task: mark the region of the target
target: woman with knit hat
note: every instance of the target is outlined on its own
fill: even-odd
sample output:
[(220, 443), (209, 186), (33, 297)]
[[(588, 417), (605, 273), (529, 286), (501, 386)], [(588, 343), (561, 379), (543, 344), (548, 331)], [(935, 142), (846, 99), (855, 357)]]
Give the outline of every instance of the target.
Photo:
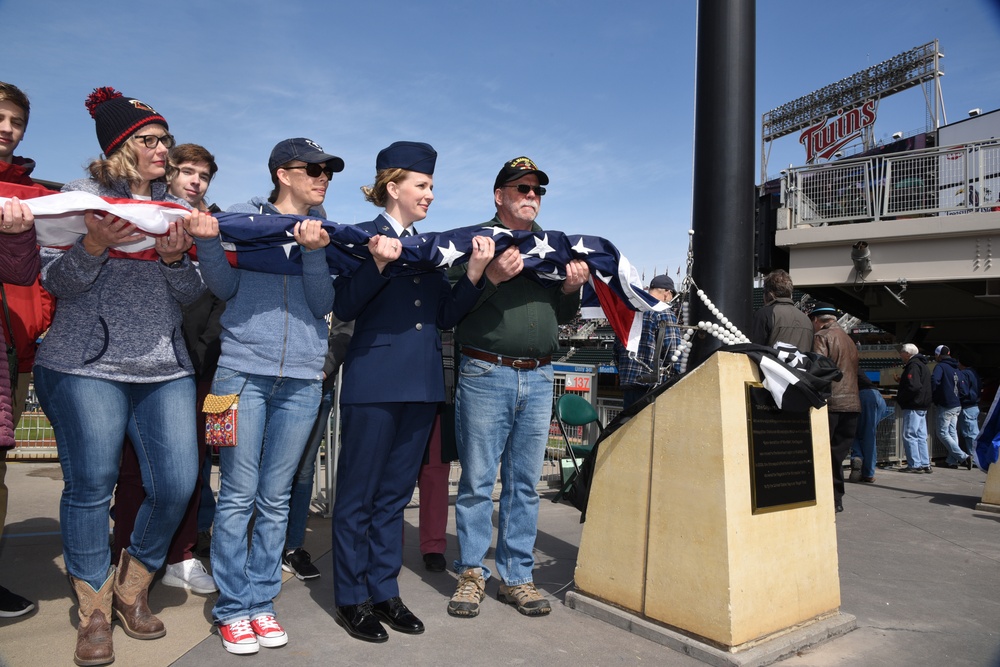
[[(162, 566), (172, 536), (191, 497), (198, 471), (195, 424), (195, 388), (192, 365), (181, 333), (181, 306), (195, 300), (206, 288), (186, 253), (192, 243), (181, 222), (172, 224), (167, 234), (157, 239), (145, 262), (121, 251), (146, 238), (132, 223), (89, 210), (85, 215), (87, 232), (67, 250), (42, 249), (42, 285), (58, 299), (53, 323), (38, 352), (33, 373), (39, 400), (53, 427), (64, 479), (60, 516), (65, 565), (79, 600), (79, 627), (74, 659), (77, 665), (101, 665), (114, 661), (111, 626), (113, 610), (128, 636), (151, 640), (165, 635), (164, 625), (148, 610), (147, 592), (154, 573)], [(109, 197), (184, 203), (168, 195), (164, 179), (167, 151), (173, 144), (166, 120), (149, 105), (108, 88), (96, 89), (85, 103), (95, 121), (103, 156), (89, 165), (90, 178), (72, 182), (63, 187)], [(109, 508), (126, 435), (138, 454), (147, 496), (139, 510), (128, 548), (114, 555), (108, 545)]]

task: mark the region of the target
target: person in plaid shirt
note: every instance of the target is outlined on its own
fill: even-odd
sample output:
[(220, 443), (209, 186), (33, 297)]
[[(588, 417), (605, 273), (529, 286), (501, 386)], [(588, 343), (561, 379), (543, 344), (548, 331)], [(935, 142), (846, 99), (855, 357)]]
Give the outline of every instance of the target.
[[(619, 383), (623, 390), (623, 409), (627, 409), (658, 384), (671, 354), (681, 344), (681, 336), (676, 317), (670, 309), (662, 312), (647, 311), (643, 314), (641, 335), (638, 352), (634, 354), (629, 352), (620, 340), (615, 341), (615, 354), (619, 377)], [(676, 287), (668, 275), (660, 275), (653, 278), (647, 291), (653, 296), (665, 302), (672, 301)], [(665, 327), (659, 361), (654, 359), (658, 334), (661, 326)]]

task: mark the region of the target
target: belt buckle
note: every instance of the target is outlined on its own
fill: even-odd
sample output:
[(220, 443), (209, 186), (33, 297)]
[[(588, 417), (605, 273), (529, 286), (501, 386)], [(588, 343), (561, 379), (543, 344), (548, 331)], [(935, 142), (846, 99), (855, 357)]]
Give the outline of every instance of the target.
[(538, 362), (534, 359), (515, 359), (511, 364), (514, 368), (531, 370), (535, 368)]

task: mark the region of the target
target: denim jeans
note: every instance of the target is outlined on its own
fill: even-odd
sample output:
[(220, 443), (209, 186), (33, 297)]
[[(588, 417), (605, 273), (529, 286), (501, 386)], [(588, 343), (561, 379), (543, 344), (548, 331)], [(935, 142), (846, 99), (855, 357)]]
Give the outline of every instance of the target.
[(207, 452), (200, 471), (201, 481), (201, 495), (197, 513), (197, 529), (198, 533), (210, 531), (214, 521), (216, 506), (215, 496), (211, 486), (212, 458), (211, 454)]
[(927, 410), (920, 410), (902, 409), (902, 417), (901, 422), (903, 443), (906, 454), (908, 466), (912, 468), (928, 468), (930, 464), (927, 441)]
[(492, 540), (493, 491), (499, 463), (501, 486), (497, 543), (495, 559), (498, 576), (510, 586), (532, 582), (533, 552), (536, 537), (539, 502), (536, 486), (540, 478), (552, 412), (553, 369), (549, 364), (534, 370), (521, 370), (493, 364), (462, 355), (456, 399), (456, 437), (462, 470), (456, 503), (456, 517), (460, 557), (455, 563), (457, 571), (480, 566), (487, 579), (491, 574), (484, 562)]
[[(294, 477), (289, 506), (288, 520), (284, 548), (290, 551), (303, 546), (313, 487), (317, 454), (321, 443), (326, 434), (333, 401), (332, 389), (323, 391), (318, 415), (310, 433), (301, 459)], [(327, 447), (327, 460), (331, 461), (334, 454), (332, 447)]]
[(980, 412), (979, 407), (975, 406), (965, 407), (961, 408), (960, 423), (960, 431), (963, 450), (970, 455), (974, 454), (976, 446), (976, 441), (979, 435), (979, 427), (978, 420)]
[[(245, 374), (219, 366), (211, 392), (220, 395), (239, 394), (236, 447), (220, 447), (220, 486), (211, 546), (211, 562), (214, 579), (219, 588), (219, 598), (213, 610), (213, 619), (220, 624), (274, 612), (273, 599), (281, 588), (280, 560), (284, 542), (291, 485), (319, 406), (322, 381)], [(248, 530), (253, 517), (252, 536), (248, 538)]]
[(852, 446), (852, 457), (862, 458), (862, 477), (867, 478), (873, 478), (875, 474), (877, 454), (876, 449), (876, 430), (879, 423), (885, 418), (893, 414), (892, 410), (888, 408), (878, 389), (866, 389), (860, 391), (861, 411), (859, 417), (856, 436)]
[(124, 437), (128, 434), (138, 457), (146, 496), (137, 513), (128, 552), (151, 572), (162, 567), (172, 538), (191, 498), (198, 473), (197, 441), (194, 418), (195, 385), (192, 377), (152, 383), (126, 383), (62, 373), (36, 365), (35, 384), (40, 404), (52, 424), (65, 483), (59, 509), (66, 570), (71, 576), (85, 581), (97, 591), (107, 578), (112, 556), (108, 541), (110, 503), (120, 467)]
[(937, 408), (937, 436), (949, 451), (946, 461), (949, 464), (957, 464), (963, 462), (968, 455), (963, 452), (958, 442), (957, 423), (961, 408), (957, 406), (953, 408)]

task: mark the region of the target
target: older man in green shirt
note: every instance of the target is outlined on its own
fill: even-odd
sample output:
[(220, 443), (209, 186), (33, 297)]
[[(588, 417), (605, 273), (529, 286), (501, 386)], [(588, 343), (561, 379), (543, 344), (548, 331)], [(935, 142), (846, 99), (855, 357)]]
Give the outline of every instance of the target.
[[(517, 247), (511, 247), (493, 260), (486, 270), (487, 285), (476, 306), (457, 326), (456, 341), (462, 351), (456, 401), (456, 435), (462, 474), (455, 508), (460, 554), (455, 566), (460, 575), (456, 591), (448, 605), (449, 615), (474, 618), (485, 595), (485, 582), (492, 573), (483, 563), (492, 540), (493, 491), (498, 463), (501, 467), (500, 514), (495, 563), (501, 582), (498, 598), (529, 617), (548, 614), (552, 607), (533, 585), (532, 573), (539, 500), (537, 492), (549, 429), (553, 383), (551, 356), (558, 348), (558, 324), (568, 322), (578, 313), (580, 287), (590, 278), (586, 262), (574, 259), (565, 266), (566, 281), (547, 287), (521, 274), (523, 263)], [(542, 231), (535, 221), (549, 178), (529, 158), (520, 156), (504, 164), (493, 185), (497, 216), (483, 226), (528, 231)]]

